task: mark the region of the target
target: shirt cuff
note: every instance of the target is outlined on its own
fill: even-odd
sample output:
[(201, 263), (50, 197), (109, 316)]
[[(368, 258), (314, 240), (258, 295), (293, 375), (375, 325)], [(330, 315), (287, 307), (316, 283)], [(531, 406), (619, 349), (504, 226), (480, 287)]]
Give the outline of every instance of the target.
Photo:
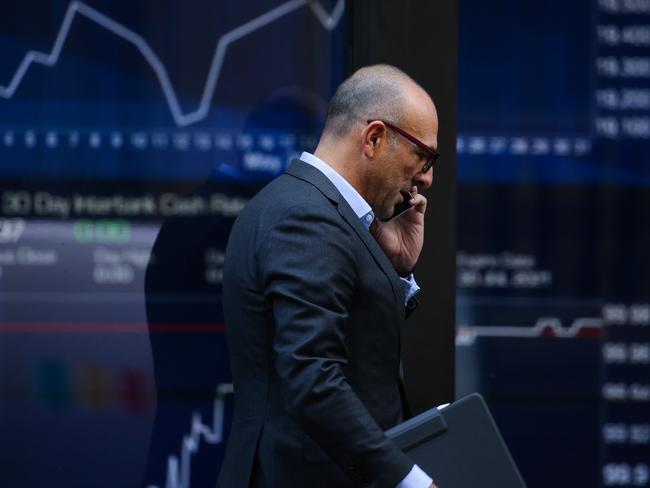
[(401, 283), (402, 283), (405, 295), (405, 304), (414, 296), (420, 291), (420, 287), (417, 284), (412, 273), (409, 277), (405, 278), (400, 278)]
[(407, 475), (397, 486), (396, 488), (429, 488), (433, 481), (419, 466), (415, 465)]

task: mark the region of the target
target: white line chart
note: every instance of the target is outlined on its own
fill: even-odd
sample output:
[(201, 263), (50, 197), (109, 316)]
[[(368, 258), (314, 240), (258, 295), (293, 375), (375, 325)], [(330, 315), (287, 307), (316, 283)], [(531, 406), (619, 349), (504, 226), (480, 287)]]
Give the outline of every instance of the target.
[(465, 346), (473, 345), (478, 337), (505, 338), (536, 338), (544, 336), (554, 337), (560, 339), (567, 339), (580, 337), (586, 334), (600, 336), (604, 327), (603, 318), (592, 318), (584, 317), (575, 319), (568, 328), (564, 327), (561, 320), (556, 317), (542, 317), (536, 321), (535, 325), (531, 327), (509, 326), (475, 326), (459, 325), (456, 330), (456, 345)]
[[(225, 398), (233, 393), (233, 385), (229, 383), (218, 384), (214, 405), (212, 426), (204, 424), (200, 415), (195, 412), (192, 417), (191, 432), (184, 436), (181, 446), (180, 463), (178, 456), (170, 455), (168, 459), (165, 488), (191, 488), (191, 457), (199, 450), (201, 439), (206, 443), (214, 445), (221, 443), (223, 439), (224, 416)], [(155, 485), (150, 485), (146, 488), (159, 488)]]
[(162, 62), (149, 45), (140, 35), (95, 9), (82, 2), (75, 0), (69, 5), (51, 51), (47, 53), (32, 50), (26, 53), (11, 80), (7, 86), (0, 85), (0, 97), (7, 99), (12, 98), (32, 64), (40, 64), (49, 67), (56, 66), (76, 15), (85, 17), (133, 45), (138, 50), (153, 69), (158, 80), (175, 122), (181, 128), (200, 121), (207, 117), (228, 48), (230, 44), (303, 7), (308, 5), (325, 30), (331, 31), (338, 25), (344, 12), (344, 0), (338, 0), (332, 12), (328, 14), (320, 2), (313, 0), (290, 0), (222, 35), (217, 42), (202, 95), (197, 108), (189, 113), (183, 113), (176, 93), (173, 87), (168, 73)]

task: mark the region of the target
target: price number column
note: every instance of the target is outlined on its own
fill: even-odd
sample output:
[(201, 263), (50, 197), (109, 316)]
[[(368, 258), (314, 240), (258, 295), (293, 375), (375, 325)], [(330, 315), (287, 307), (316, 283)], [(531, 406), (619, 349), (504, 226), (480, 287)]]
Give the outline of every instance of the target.
[(650, 303), (643, 304), (608, 304), (603, 309), (603, 317), (606, 331), (603, 347), (604, 381), (602, 389), (603, 404), (602, 445), (602, 487), (650, 487)]

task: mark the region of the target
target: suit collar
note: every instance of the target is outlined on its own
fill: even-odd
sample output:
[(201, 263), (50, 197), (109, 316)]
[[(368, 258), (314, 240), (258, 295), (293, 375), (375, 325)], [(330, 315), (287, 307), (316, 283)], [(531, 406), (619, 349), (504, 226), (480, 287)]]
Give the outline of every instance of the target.
[(333, 184), (341, 195), (347, 202), (354, 211), (358, 218), (362, 218), (372, 212), (371, 207), (361, 194), (335, 169), (326, 162), (315, 155), (308, 152), (303, 152), (299, 159), (314, 167), (324, 174)]
[(383, 251), (368, 230), (364, 226), (362, 222), (339, 192), (331, 181), (320, 171), (316, 168), (296, 158), (286, 171), (286, 173), (309, 183), (313, 185), (331, 201), (337, 205), (338, 211), (343, 218), (352, 228), (364, 244), (373, 257), (376, 262), (389, 279), (394, 295), (399, 302), (403, 303), (403, 293), (399, 277)]
[(329, 199), (335, 203), (338, 204), (345, 201), (340, 193), (333, 184), (323, 173), (313, 166), (298, 159), (294, 159), (286, 172), (291, 175), (312, 184), (324, 194)]

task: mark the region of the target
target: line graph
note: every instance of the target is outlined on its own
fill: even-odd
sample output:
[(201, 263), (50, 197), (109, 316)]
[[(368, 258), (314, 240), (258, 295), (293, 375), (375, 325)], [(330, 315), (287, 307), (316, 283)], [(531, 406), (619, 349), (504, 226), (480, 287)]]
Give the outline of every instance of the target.
[[(229, 383), (218, 384), (214, 405), (212, 427), (204, 424), (199, 413), (193, 413), (191, 432), (182, 439), (180, 458), (171, 454), (168, 459), (165, 488), (190, 488), (191, 478), (191, 456), (198, 451), (202, 438), (206, 443), (215, 445), (220, 443), (223, 439), (223, 433), (225, 398), (233, 393), (233, 385)], [(159, 488), (155, 485), (150, 485), (146, 488)]]
[(458, 325), (456, 331), (456, 344), (463, 346), (473, 345), (478, 337), (505, 338), (528, 338), (551, 337), (562, 339), (589, 337), (602, 337), (604, 324), (602, 318), (592, 318), (584, 317), (575, 319), (568, 328), (563, 327), (562, 321), (556, 317), (542, 317), (531, 327), (509, 326), (478, 326)]
[(0, 97), (9, 99), (13, 97), (32, 64), (39, 64), (49, 67), (55, 66), (59, 59), (74, 20), (79, 15), (85, 17), (136, 47), (154, 71), (160, 85), (174, 121), (178, 127), (184, 127), (198, 122), (207, 117), (229, 45), (245, 37), (267, 25), (307, 5), (326, 31), (332, 31), (339, 23), (344, 12), (344, 0), (338, 0), (332, 12), (328, 14), (320, 2), (313, 0), (290, 0), (222, 35), (217, 41), (201, 98), (197, 108), (190, 112), (184, 114), (166, 68), (160, 59), (142, 36), (99, 11), (79, 1), (75, 0), (69, 5), (51, 51), (47, 53), (31, 50), (26, 53), (8, 85), (0, 85)]

